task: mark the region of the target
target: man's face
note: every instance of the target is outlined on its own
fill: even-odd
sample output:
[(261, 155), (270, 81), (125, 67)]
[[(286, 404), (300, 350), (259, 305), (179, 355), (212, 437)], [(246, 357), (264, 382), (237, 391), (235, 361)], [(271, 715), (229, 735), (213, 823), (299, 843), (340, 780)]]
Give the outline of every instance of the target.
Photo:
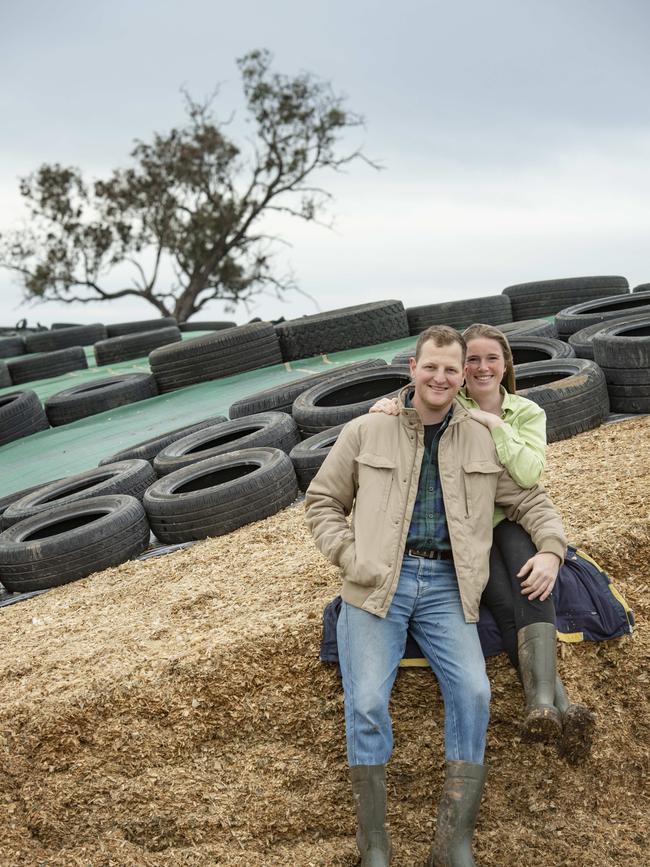
[(463, 382), (463, 356), (461, 346), (456, 342), (443, 346), (437, 346), (432, 339), (423, 344), (419, 359), (411, 358), (409, 363), (411, 375), (415, 388), (413, 403), (420, 413), (433, 413), (437, 416), (447, 411)]

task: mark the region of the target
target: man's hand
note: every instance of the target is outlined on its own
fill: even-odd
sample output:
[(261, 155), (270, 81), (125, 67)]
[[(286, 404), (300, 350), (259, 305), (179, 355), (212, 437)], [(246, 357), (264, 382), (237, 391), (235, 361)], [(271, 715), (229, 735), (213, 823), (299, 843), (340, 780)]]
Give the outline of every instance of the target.
[(517, 574), (517, 578), (522, 578), (521, 593), (528, 596), (531, 600), (539, 597), (540, 601), (544, 601), (551, 594), (562, 561), (557, 555), (550, 552), (538, 552), (524, 564)]

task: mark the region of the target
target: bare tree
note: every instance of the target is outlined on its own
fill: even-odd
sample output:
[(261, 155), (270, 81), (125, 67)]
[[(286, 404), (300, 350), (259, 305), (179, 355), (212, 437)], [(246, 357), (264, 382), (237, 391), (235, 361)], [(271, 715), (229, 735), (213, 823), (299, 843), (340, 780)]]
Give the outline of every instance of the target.
[[(215, 97), (197, 103), (185, 92), (187, 119), (185, 125), (154, 136), (151, 142), (136, 141), (128, 168), (116, 168), (108, 179), (85, 182), (79, 169), (46, 163), (19, 183), (30, 219), (26, 227), (0, 238), (0, 264), (20, 275), (26, 298), (70, 302), (109, 301), (131, 295), (147, 300), (161, 313), (185, 321), (212, 300), (225, 300), (231, 309), (267, 288), (279, 294), (294, 285), (292, 278), (276, 275), (271, 257), (277, 240), (261, 229), (262, 217), (276, 210), (310, 222), (318, 219), (331, 195), (312, 181), (322, 168), (336, 170), (357, 159), (369, 161), (359, 149), (340, 153), (340, 140), (347, 130), (362, 124), (361, 118), (344, 108), (344, 98), (333, 93), (330, 85), (306, 73), (290, 77), (271, 71), (271, 54), (257, 49), (238, 60), (253, 138), (242, 148), (225, 135), (227, 124), (216, 120), (211, 109)], [(124, 274), (124, 265), (131, 266), (131, 278), (123, 288), (109, 290), (103, 282), (117, 267)], [(163, 263), (172, 263), (175, 278), (171, 285), (160, 286)]]

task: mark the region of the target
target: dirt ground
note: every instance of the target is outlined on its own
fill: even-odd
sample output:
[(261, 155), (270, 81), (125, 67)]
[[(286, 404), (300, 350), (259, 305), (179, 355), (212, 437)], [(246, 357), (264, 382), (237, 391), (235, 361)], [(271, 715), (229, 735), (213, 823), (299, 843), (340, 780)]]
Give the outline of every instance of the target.
[[(308, 537), (300, 505), (259, 523), (166, 556), (123, 565), (0, 611), (0, 865), (55, 867), (259, 865), (298, 867), (356, 864), (353, 815), (346, 772), (341, 691), (336, 671), (317, 660), (322, 608), (338, 590), (337, 571), (324, 562)], [(635, 612), (635, 636), (604, 643), (561, 646), (558, 665), (572, 696), (587, 703), (599, 716), (593, 756), (583, 766), (571, 767), (559, 758), (553, 745), (524, 745), (517, 735), (523, 695), (503, 655), (488, 662), (494, 695), (486, 761), (490, 771), (476, 835), (477, 864), (544, 867), (643, 867), (649, 863), (650, 635), (648, 630), (650, 539), (650, 418), (641, 418), (610, 425), (551, 446), (545, 481), (564, 516), (570, 540), (589, 552), (608, 572)], [(428, 669), (402, 669), (391, 701), (397, 746), (389, 768), (389, 818), (397, 867), (424, 865), (432, 832), (443, 767), (441, 700)]]

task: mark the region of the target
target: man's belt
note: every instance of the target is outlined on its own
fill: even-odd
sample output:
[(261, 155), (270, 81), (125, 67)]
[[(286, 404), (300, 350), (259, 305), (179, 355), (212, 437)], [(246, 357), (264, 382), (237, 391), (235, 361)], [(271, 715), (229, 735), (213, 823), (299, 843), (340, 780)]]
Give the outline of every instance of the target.
[(405, 554), (411, 556), (435, 560), (453, 560), (453, 554), (451, 550), (420, 550), (409, 548), (405, 548)]

